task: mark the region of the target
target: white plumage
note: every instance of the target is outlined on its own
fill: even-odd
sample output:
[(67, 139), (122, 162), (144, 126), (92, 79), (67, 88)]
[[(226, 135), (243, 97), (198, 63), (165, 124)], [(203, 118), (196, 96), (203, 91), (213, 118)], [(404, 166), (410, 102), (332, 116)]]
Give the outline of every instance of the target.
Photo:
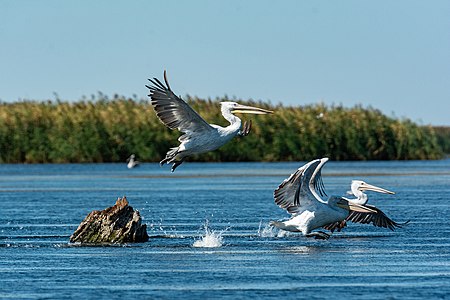
[(365, 205), (367, 198), (362, 196), (364, 190), (370, 190), (385, 193), (394, 193), (384, 189), (370, 185), (362, 181), (354, 181), (352, 186), (357, 197), (356, 199), (349, 199), (337, 196), (331, 196), (327, 199), (323, 199), (326, 195), (321, 175), (321, 169), (329, 158), (315, 159), (301, 167), (287, 179), (282, 182), (274, 192), (275, 204), (289, 212), (292, 216), (289, 220), (283, 221), (272, 221), (270, 224), (283, 230), (303, 233), (306, 237), (313, 237), (327, 239), (330, 235), (322, 231), (314, 232), (312, 231), (319, 228), (324, 228), (333, 231), (337, 229), (340, 230), (346, 226), (346, 222), (350, 221), (364, 223), (371, 223), (376, 226), (389, 228), (392, 230), (396, 227), (402, 227), (403, 224), (396, 223), (390, 219), (380, 210), (374, 206), (369, 205)]
[(166, 77), (166, 73), (164, 70), (164, 77), (165, 85), (156, 78), (148, 80), (153, 84), (147, 87), (150, 91), (151, 102), (156, 113), (161, 122), (171, 129), (177, 129), (185, 134), (179, 137), (180, 146), (171, 148), (167, 153), (166, 156), (160, 163), (160, 165), (173, 163), (171, 170), (173, 172), (184, 160), (188, 156), (215, 150), (228, 142), (238, 134), (244, 136), (249, 134), (251, 127), (251, 122), (245, 122), (243, 128), (241, 128), (241, 120), (232, 113), (267, 114), (274, 112), (267, 110), (250, 106), (241, 105), (235, 102), (221, 102), (221, 111), (223, 116), (231, 125), (223, 127), (213, 124), (209, 124), (183, 100), (172, 92)]

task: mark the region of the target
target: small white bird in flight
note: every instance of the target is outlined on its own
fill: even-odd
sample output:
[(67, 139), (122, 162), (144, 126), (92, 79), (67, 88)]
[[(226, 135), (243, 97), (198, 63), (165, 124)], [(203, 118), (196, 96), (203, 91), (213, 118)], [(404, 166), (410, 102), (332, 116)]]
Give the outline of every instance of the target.
[(160, 163), (160, 165), (173, 163), (171, 170), (173, 172), (184, 160), (188, 156), (215, 150), (230, 141), (234, 136), (238, 135), (247, 136), (251, 128), (251, 123), (245, 122), (241, 130), (241, 120), (232, 113), (269, 114), (274, 112), (256, 107), (242, 105), (235, 102), (221, 102), (221, 111), (223, 116), (231, 125), (223, 127), (213, 124), (209, 124), (183, 100), (174, 94), (169, 85), (166, 75), (166, 71), (164, 71), (164, 77), (165, 85), (156, 78), (148, 79), (153, 85), (146, 86), (150, 91), (151, 103), (157, 115), (161, 122), (171, 129), (177, 129), (184, 133), (178, 140), (181, 144), (177, 147), (173, 147), (167, 152), (166, 156)]
[[(322, 231), (312, 232), (314, 229), (323, 228), (328, 229), (332, 231), (343, 228), (342, 223), (349, 220), (354, 222), (367, 223), (372, 223), (376, 226), (387, 227), (392, 230), (396, 227), (400, 227), (404, 224), (399, 224), (391, 220), (380, 210), (374, 206), (365, 205), (357, 203), (359, 198), (352, 200), (337, 196), (330, 196), (326, 201), (322, 197), (326, 196), (320, 170), (329, 158), (315, 159), (301, 167), (287, 179), (283, 181), (280, 185), (274, 192), (275, 203), (280, 207), (288, 211), (292, 216), (288, 221), (271, 221), (271, 225), (286, 231), (299, 232), (308, 237), (313, 237), (323, 239), (328, 239), (330, 235)], [(364, 183), (365, 190), (371, 190), (383, 193), (392, 193), (392, 192)]]
[(127, 168), (131, 169), (135, 167), (139, 166), (139, 160), (138, 162), (135, 158), (135, 156), (136, 155), (132, 154), (131, 155), (127, 160), (128, 164), (127, 162)]

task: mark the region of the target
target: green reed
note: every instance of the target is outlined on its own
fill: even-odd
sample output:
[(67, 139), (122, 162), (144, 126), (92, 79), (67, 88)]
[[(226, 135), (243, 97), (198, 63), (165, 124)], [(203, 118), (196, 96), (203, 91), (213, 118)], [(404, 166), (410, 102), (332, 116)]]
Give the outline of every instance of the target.
[(441, 126), (437, 126), (433, 128), (435, 131), (437, 137), (438, 143), (442, 148), (445, 154), (450, 155), (450, 127)]
[[(428, 126), (420, 126), (406, 119), (398, 119), (386, 116), (376, 109), (357, 106), (350, 108), (339, 106), (328, 106), (322, 103), (296, 107), (270, 104), (261, 102), (236, 100), (241, 103), (270, 109), (276, 112), (272, 115), (257, 116), (241, 115), (242, 119), (253, 121), (252, 133), (246, 137), (239, 137), (218, 150), (192, 157), (191, 161), (302, 161), (326, 156), (333, 160), (379, 160), (438, 159), (443, 157), (443, 146), (448, 151), (450, 135), (440, 134), (438, 138), (434, 129)], [(80, 162), (122, 162), (133, 152), (142, 161), (158, 161), (164, 157), (167, 150), (178, 143), (179, 132), (167, 129), (156, 117), (152, 107), (147, 100), (128, 99), (116, 95), (112, 100), (101, 94), (92, 101), (82, 100), (75, 102), (49, 101), (42, 102), (28, 101), (9, 103), (0, 103), (0, 163), (39, 163), (50, 162), (57, 163)], [(187, 100), (208, 122), (226, 126), (227, 122), (221, 116), (218, 102), (229, 100), (225, 98), (212, 100), (204, 100), (187, 96)]]

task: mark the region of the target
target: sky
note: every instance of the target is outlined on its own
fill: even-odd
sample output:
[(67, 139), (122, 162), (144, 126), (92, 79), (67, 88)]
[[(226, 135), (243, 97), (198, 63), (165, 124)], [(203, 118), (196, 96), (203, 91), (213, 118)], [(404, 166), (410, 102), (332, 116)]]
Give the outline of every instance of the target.
[(49, 0), (0, 0), (0, 101), (7, 102), (29, 99), (34, 100), (60, 99), (74, 101), (100, 92), (110, 96), (116, 94), (132, 97), (147, 98), (147, 78), (161, 77), (167, 69), (170, 85), (176, 94), (215, 98), (226, 95), (246, 100), (251, 99), (296, 106), (320, 102), (351, 107), (357, 104), (378, 109), (391, 117), (406, 118), (424, 125), (450, 125), (450, 0), (416, 1), (411, 0), (381, 1), (268, 1), (264, 0), (228, 1), (141, 1), (83, 0), (71, 1)]

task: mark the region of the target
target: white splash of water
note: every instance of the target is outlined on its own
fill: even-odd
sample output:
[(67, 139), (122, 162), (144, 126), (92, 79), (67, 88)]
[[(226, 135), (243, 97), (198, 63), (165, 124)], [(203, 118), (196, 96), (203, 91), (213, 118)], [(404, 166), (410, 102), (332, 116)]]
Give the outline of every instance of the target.
[(290, 232), (282, 230), (283, 229), (279, 229), (278, 233), (277, 233), (276, 237), (281, 237), (279, 238), (284, 237), (291, 235), (290, 234)]
[(284, 237), (289, 235), (290, 234), (286, 231), (279, 229), (274, 226), (270, 226), (269, 224), (271, 223), (267, 223), (264, 226), (262, 221), (260, 221), (259, 228), (257, 234), (260, 237)]
[(263, 226), (263, 222), (261, 220), (260, 222), (257, 235), (260, 237), (276, 237), (277, 231), (277, 230), (274, 226), (270, 226), (269, 223), (268, 223)]
[(192, 246), (195, 247), (206, 248), (210, 248), (221, 247), (223, 244), (223, 238), (222, 236), (223, 232), (218, 232), (211, 230), (208, 226), (208, 222), (207, 220), (204, 226), (205, 232), (205, 234), (200, 239), (195, 241)]
[(169, 238), (184, 238), (184, 236), (176, 232), (176, 227), (174, 226), (169, 227), (167, 226), (163, 226), (163, 222), (161, 218), (159, 222), (153, 222), (147, 225), (151, 234), (149, 235), (152, 236), (161, 236)]

